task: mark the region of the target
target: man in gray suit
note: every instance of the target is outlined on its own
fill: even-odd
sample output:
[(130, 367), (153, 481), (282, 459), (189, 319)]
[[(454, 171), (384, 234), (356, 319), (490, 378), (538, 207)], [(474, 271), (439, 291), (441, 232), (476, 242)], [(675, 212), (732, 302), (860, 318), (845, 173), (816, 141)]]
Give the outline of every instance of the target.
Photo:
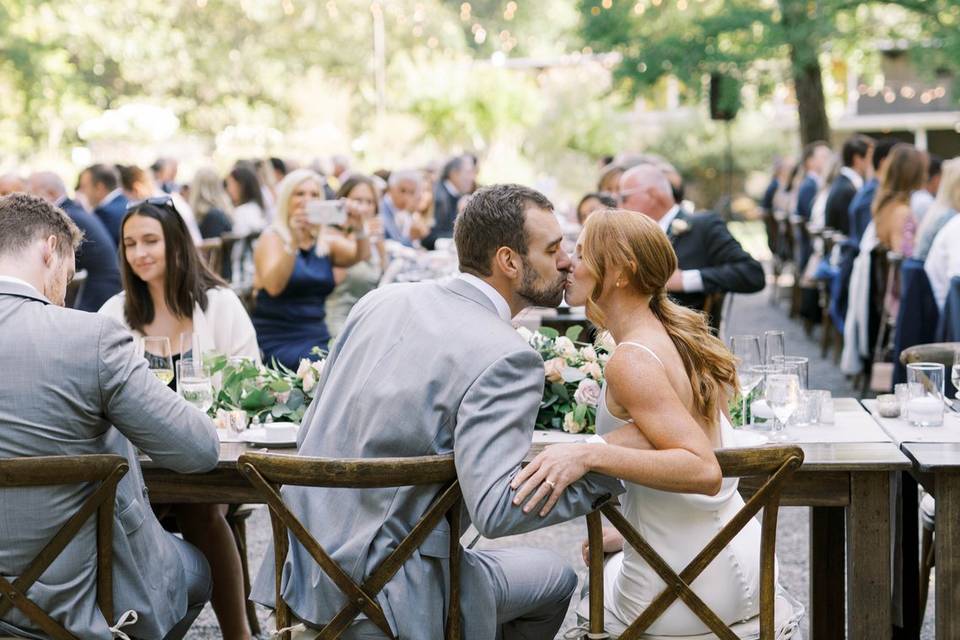
[[(517, 185), (498, 185), (478, 191), (457, 220), (455, 235), (462, 275), (446, 283), (393, 284), (366, 295), (352, 310), (339, 341), (329, 355), (314, 399), (299, 434), (299, 455), (353, 458), (403, 457), (454, 453), (466, 510), (480, 533), (491, 538), (529, 531), (580, 516), (624, 489), (618, 480), (591, 474), (568, 488), (546, 517), (514, 506), (510, 485), (529, 448), (544, 385), (543, 362), (511, 326), (510, 318), (529, 305), (555, 306), (560, 302), (571, 263), (561, 246), (562, 234), (549, 201), (539, 192)], [(561, 624), (578, 579), (556, 554), (540, 549), (465, 551), (461, 578), (465, 639), (552, 639)], [(284, 500), (329, 553), (358, 583), (367, 577), (409, 531), (439, 493), (439, 486), (350, 490), (292, 487), (283, 488)], [(447, 597), (449, 527), (444, 519), (377, 597), (396, 636), (405, 640), (442, 639)], [(295, 615), (309, 627), (321, 626), (333, 617), (346, 600), (297, 541), (292, 540), (282, 576), (283, 596)], [(273, 560), (267, 557), (256, 582), (252, 599), (273, 607)], [(367, 619), (352, 626), (348, 638), (382, 638), (382, 633)]]
[[(204, 472), (216, 466), (220, 446), (212, 422), (153, 376), (126, 329), (104, 316), (62, 308), (66, 287), (74, 272), (74, 250), (81, 240), (81, 232), (65, 214), (38, 197), (16, 194), (0, 198), (0, 360), (4, 374), (0, 383), (0, 458), (49, 455), (118, 454), (126, 457), (131, 469), (118, 486), (114, 525), (114, 603), (117, 616), (130, 609), (137, 612), (139, 620), (122, 631), (143, 640), (181, 639), (209, 597), (211, 584), (208, 564), (198, 550), (163, 530), (150, 507), (134, 444), (164, 467), (183, 473)], [(111, 633), (96, 604), (96, 523), (90, 521), (26, 594), (78, 638), (111, 638)], [(65, 486), (30, 489), (0, 489), (0, 574), (12, 581), (92, 490), (88, 487)], [(37, 638), (44, 637), (15, 607), (0, 619), (0, 633)]]

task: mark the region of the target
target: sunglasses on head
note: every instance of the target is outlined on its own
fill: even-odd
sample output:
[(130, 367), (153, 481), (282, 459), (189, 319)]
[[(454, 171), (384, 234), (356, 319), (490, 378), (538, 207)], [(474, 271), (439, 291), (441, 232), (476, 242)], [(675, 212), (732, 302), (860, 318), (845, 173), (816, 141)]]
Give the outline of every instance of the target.
[(126, 207), (126, 211), (130, 211), (146, 204), (159, 207), (166, 207), (175, 211), (176, 209), (171, 196), (167, 195), (157, 196), (144, 199), (128, 203)]

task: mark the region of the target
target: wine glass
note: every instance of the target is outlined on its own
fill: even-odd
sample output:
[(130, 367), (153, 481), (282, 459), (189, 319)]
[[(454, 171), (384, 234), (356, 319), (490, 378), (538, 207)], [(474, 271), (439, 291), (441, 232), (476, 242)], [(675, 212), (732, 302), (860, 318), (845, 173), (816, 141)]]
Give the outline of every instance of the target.
[(785, 355), (785, 339), (783, 330), (770, 330), (764, 332), (763, 338), (764, 344), (764, 364), (774, 364), (773, 359), (775, 357)]
[(770, 360), (770, 364), (782, 366), (787, 370), (783, 373), (796, 373), (799, 377), (801, 390), (807, 390), (809, 387), (809, 358), (800, 356), (793, 356), (775, 355)]
[(800, 386), (798, 376), (794, 373), (778, 373), (767, 376), (765, 387), (765, 398), (775, 417), (774, 429), (770, 440), (783, 442), (793, 440), (785, 431), (786, 423), (797, 409), (800, 401)]
[(211, 378), (200, 362), (187, 358), (181, 358), (177, 363), (177, 391), (186, 400), (205, 413), (209, 410), (213, 403), (213, 391)]
[(140, 345), (141, 350), (144, 356), (147, 360), (150, 371), (162, 382), (167, 385), (174, 379), (174, 372), (171, 349), (169, 338), (163, 336), (159, 337), (155, 336), (146, 336), (141, 338)]
[(951, 372), (951, 379), (955, 392), (956, 397), (956, 390), (960, 390), (960, 350), (956, 350)]
[(190, 332), (182, 332), (179, 336), (179, 354), (183, 357), (191, 358), (195, 360), (201, 360), (197, 340), (197, 334)]
[(754, 335), (734, 335), (730, 340), (732, 352), (737, 362), (738, 387), (742, 400), (741, 426), (747, 426), (747, 396), (761, 380), (761, 373), (753, 369), (761, 363), (759, 338)]

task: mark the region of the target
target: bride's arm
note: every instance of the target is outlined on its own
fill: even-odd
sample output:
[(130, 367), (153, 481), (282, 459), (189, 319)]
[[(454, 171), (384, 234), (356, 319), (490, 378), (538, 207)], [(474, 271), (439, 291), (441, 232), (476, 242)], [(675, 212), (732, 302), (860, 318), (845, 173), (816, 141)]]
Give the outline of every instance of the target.
[(546, 499), (541, 515), (549, 511), (565, 487), (590, 470), (660, 490), (715, 495), (721, 487), (722, 475), (710, 441), (700, 425), (694, 420), (673, 389), (661, 365), (645, 354), (631, 350), (618, 352), (608, 363), (605, 376), (611, 393), (619, 404), (627, 410), (640, 434), (654, 449), (641, 449), (610, 443), (606, 445), (556, 445), (546, 448), (514, 479), (513, 487), (519, 487), (513, 503), (522, 504), (532, 495), (523, 509), (530, 511)]

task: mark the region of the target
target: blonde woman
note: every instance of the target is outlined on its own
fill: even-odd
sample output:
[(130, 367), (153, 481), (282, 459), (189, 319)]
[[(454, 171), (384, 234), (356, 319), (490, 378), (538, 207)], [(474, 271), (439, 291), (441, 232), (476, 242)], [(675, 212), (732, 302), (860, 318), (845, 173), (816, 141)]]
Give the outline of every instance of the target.
[(928, 209), (918, 230), (913, 257), (922, 261), (926, 260), (935, 239), (941, 230), (960, 208), (960, 158), (954, 158), (943, 162), (942, 166), (940, 183), (935, 200)]
[[(591, 470), (623, 479), (628, 490), (621, 500), (623, 514), (676, 572), (682, 570), (691, 559), (744, 504), (733, 478), (722, 479), (717, 461), (705, 467), (702, 462), (713, 458), (713, 448), (729, 445), (734, 433), (724, 409), (737, 382), (734, 357), (711, 332), (704, 316), (670, 301), (664, 287), (677, 268), (677, 259), (668, 237), (651, 218), (624, 210), (604, 209), (591, 214), (578, 241), (573, 271), (567, 283), (566, 300), (573, 306), (586, 305), (589, 320), (609, 331), (617, 345), (606, 366), (606, 381), (597, 403), (597, 430), (607, 444), (553, 445), (537, 456), (515, 480), (519, 505), (531, 494), (556, 499), (565, 487)], [(695, 592), (728, 624), (759, 617), (759, 567), (760, 523), (752, 520), (692, 584)], [(605, 565), (604, 595), (609, 632), (620, 634), (666, 586), (654, 571), (612, 528), (604, 534), (604, 550), (614, 554)], [(693, 635), (710, 631), (699, 618), (683, 605), (671, 607), (645, 631), (652, 635)], [(694, 431), (702, 436), (698, 447), (683, 449), (676, 445), (678, 434)]]
[(202, 168), (197, 171), (191, 184), (189, 202), (196, 218), (203, 238), (217, 238), (228, 232), (232, 231), (232, 209), (229, 198), (218, 173), (213, 168)]
[(258, 290), (255, 309), (252, 318), (265, 362), (270, 363), (274, 360), (287, 367), (296, 370), (301, 359), (313, 357), (313, 347), (326, 350), (330, 337), (326, 322), (325, 301), (335, 286), (334, 267), (347, 268), (370, 257), (370, 243), (362, 215), (355, 208), (348, 208), (346, 225), (338, 235), (324, 234), (324, 229), (310, 223), (307, 217), (308, 202), (323, 199), (323, 180), (311, 170), (301, 169), (289, 173), (278, 186), (274, 223), (264, 230), (254, 252), (254, 287)]

